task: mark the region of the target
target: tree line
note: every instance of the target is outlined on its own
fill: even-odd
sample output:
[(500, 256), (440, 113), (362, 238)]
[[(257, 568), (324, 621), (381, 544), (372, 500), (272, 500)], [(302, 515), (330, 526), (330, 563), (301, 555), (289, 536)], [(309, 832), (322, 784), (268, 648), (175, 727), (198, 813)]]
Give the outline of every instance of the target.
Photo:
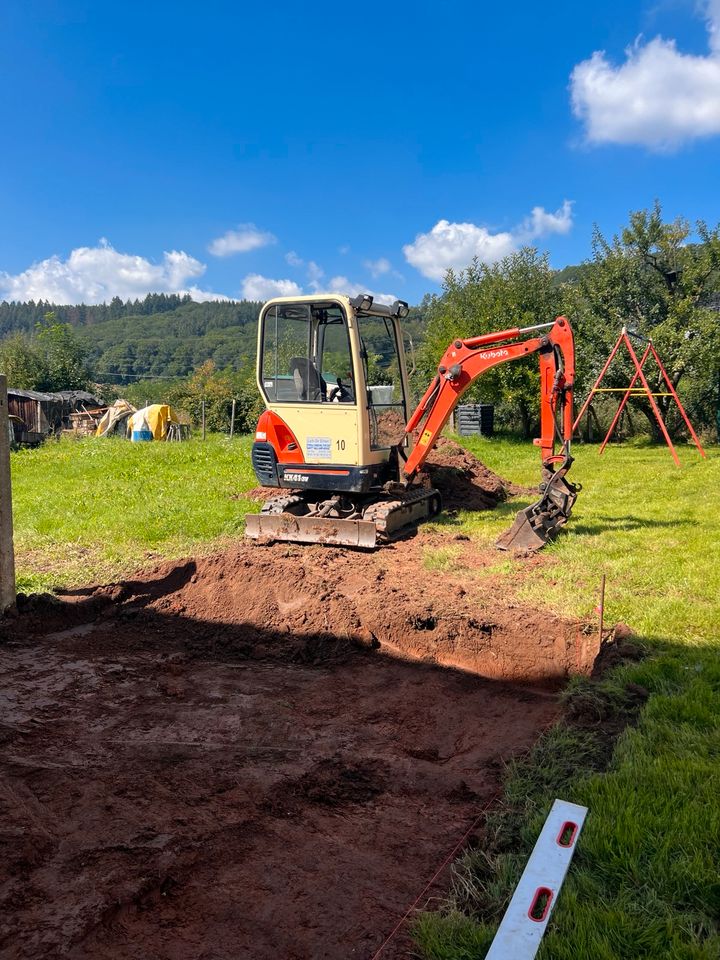
[[(422, 395), (449, 341), (515, 326), (532, 326), (566, 313), (575, 329), (577, 358), (576, 397), (582, 400), (597, 376), (623, 324), (652, 339), (696, 426), (710, 432), (717, 418), (720, 345), (720, 228), (697, 223), (693, 229), (685, 219), (665, 220), (658, 203), (652, 209), (631, 213), (628, 224), (612, 239), (594, 231), (591, 257), (582, 264), (553, 271), (547, 255), (528, 246), (490, 266), (476, 260), (459, 273), (448, 271), (440, 294), (426, 296), (419, 306), (413, 308), (403, 324), (416, 349), (417, 369), (411, 381), (416, 395)], [(259, 303), (250, 301), (197, 303), (186, 297), (154, 293), (141, 301), (112, 300), (108, 305), (72, 307), (45, 303), (0, 303), (0, 371), (7, 374), (11, 386), (48, 390), (102, 386), (107, 398), (123, 395), (137, 403), (170, 401), (195, 416), (204, 397), (210, 427), (226, 425), (233, 396), (238, 402), (238, 429), (252, 429), (259, 406), (254, 370)], [(526, 361), (501, 365), (484, 375), (466, 396), (467, 401), (495, 403), (499, 425), (529, 437), (537, 431), (539, 382), (536, 363)], [(627, 386), (633, 371), (625, 354), (619, 354), (608, 376), (607, 387)], [(657, 398), (672, 433), (683, 431), (668, 397)], [(655, 434), (657, 426), (648, 404), (640, 398), (632, 405), (647, 421), (646, 429)], [(596, 413), (607, 421), (614, 401), (598, 402)], [(662, 388), (656, 374), (650, 384)], [(370, 330), (368, 352), (374, 349)]]
[[(551, 270), (547, 256), (528, 246), (490, 266), (475, 261), (461, 273), (447, 272), (442, 294), (426, 298), (427, 333), (419, 362), (421, 384), (435, 373), (438, 358), (452, 338), (467, 337), (505, 328), (531, 326), (564, 314), (570, 318), (575, 334), (577, 360), (576, 399), (584, 398), (600, 372), (623, 325), (652, 340), (693, 422), (708, 432), (715, 428), (720, 400), (718, 393), (720, 373), (720, 225), (710, 229), (703, 221), (692, 226), (683, 218), (667, 221), (658, 202), (651, 210), (633, 211), (626, 226), (615, 236), (607, 239), (597, 228), (593, 233), (592, 256), (585, 264), (559, 272)], [(528, 437), (538, 431), (538, 366), (527, 361), (500, 365), (487, 373), (471, 390), (468, 398), (496, 403), (500, 422)], [(635, 370), (625, 352), (618, 353), (604, 383), (609, 387), (627, 386)], [(657, 398), (671, 433), (681, 433), (684, 428), (670, 397)], [(658, 427), (648, 401), (638, 398), (632, 406), (646, 418), (645, 430), (657, 436)], [(594, 403), (605, 424), (620, 397)], [(659, 372), (648, 364), (648, 380), (654, 391), (667, 392)]]

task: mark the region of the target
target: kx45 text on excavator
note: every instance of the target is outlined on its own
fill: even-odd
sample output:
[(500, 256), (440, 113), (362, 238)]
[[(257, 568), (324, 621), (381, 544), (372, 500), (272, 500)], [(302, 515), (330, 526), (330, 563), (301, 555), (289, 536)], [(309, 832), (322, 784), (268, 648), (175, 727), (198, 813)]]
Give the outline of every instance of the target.
[(514, 328), (452, 342), (441, 359), (437, 373), (415, 411), (408, 418), (408, 378), (401, 321), (409, 312), (402, 300), (389, 305), (375, 303), (371, 296), (320, 295), (269, 300), (262, 308), (259, 320), (257, 380), (267, 408), (258, 421), (251, 459), (260, 485), (287, 491), (265, 502), (261, 513), (247, 516), (246, 532), (249, 537), (372, 548), (407, 531), (409, 527), (441, 511), (440, 492), (418, 481), (418, 473), (463, 393), (485, 370), (536, 352), (540, 363), (540, 447), (542, 470), (539, 500), (519, 513), (512, 526), (496, 543), (502, 549), (539, 550), (568, 521), (579, 487), (566, 480), (572, 459), (574, 352), (572, 330), (566, 318), (522, 329)]

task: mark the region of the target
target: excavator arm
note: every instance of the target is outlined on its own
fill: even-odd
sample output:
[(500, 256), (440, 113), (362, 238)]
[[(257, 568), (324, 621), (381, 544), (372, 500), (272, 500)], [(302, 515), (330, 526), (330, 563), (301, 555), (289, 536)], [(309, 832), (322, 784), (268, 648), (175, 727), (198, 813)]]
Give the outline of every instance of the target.
[[(409, 481), (419, 471), (462, 396), (472, 383), (486, 371), (502, 363), (518, 359), (533, 353), (539, 353), (540, 371), (540, 415), (541, 437), (533, 442), (540, 447), (542, 467), (539, 500), (519, 513), (510, 529), (499, 538), (496, 545), (502, 549), (538, 549), (553, 538), (568, 519), (580, 488), (565, 479), (573, 461), (570, 450), (573, 430), (573, 387), (575, 371), (573, 333), (566, 317), (558, 317), (554, 322), (525, 328), (514, 328), (454, 342), (447, 348), (438, 367), (438, 372), (406, 426), (405, 437), (422, 425), (422, 433), (407, 459), (403, 458), (404, 444), (398, 446), (402, 472)], [(546, 334), (525, 339), (517, 338), (546, 329)]]

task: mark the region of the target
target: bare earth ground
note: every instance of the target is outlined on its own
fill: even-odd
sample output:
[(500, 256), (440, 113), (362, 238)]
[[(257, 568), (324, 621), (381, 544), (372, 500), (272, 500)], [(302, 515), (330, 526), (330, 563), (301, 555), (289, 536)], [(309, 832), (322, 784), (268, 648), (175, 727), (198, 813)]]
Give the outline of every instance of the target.
[[(504, 759), (528, 747), (559, 712), (553, 690), (570, 671), (590, 671), (596, 651), (579, 625), (514, 605), (422, 567), (423, 535), (369, 555), (319, 547), (241, 545), (225, 554), (158, 568), (126, 584), (80, 591), (59, 601), (31, 600), (4, 629), (0, 693), (0, 957), (195, 960), (369, 958), (498, 788)], [(407, 941), (399, 940), (382, 957), (407, 956)]]

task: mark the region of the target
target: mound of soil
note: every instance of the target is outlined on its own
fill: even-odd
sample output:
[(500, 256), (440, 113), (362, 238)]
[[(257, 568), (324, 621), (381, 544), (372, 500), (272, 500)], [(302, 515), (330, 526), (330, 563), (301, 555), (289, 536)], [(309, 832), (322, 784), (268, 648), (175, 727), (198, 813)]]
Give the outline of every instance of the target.
[[(283, 662), (318, 663), (344, 660), (358, 649), (465, 670), (484, 677), (526, 683), (558, 683), (574, 672), (590, 672), (599, 648), (596, 637), (581, 630), (579, 625), (543, 611), (468, 591), (461, 580), (427, 573), (415, 542), (404, 542), (370, 555), (322, 546), (240, 544), (226, 553), (158, 567), (145, 578), (87, 591), (66, 599), (69, 626), (80, 623), (85, 610), (87, 619), (99, 619), (96, 630), (114, 630), (114, 621), (135, 623), (138, 647), (178, 643), (186, 653), (197, 656), (222, 654), (233, 659), (270, 659)], [(27, 625), (37, 628), (37, 619), (21, 619), (6, 626), (6, 632), (20, 636)], [(53, 629), (61, 628), (56, 601), (50, 610)]]
[[(549, 690), (498, 682), (475, 675), (557, 678), (574, 662), (574, 627), (522, 610), (483, 609), (429, 581), (409, 543), (372, 557), (319, 548), (242, 546), (226, 555), (160, 567), (149, 577), (27, 605), (29, 613), (7, 623), (0, 697), (5, 705), (0, 738), (0, 957), (46, 960), (198, 960), (370, 957), (499, 787), (504, 761), (530, 745), (559, 712), (556, 697)], [(44, 610), (61, 632), (30, 636)], [(401, 938), (384, 953), (384, 960), (410, 955)], [(78, 626), (83, 611), (95, 619)], [(541, 667), (531, 669), (530, 648)]]
[(506, 500), (509, 494), (515, 492), (513, 485), (499, 477), (470, 452), (448, 438), (441, 437), (425, 464), (422, 478), (426, 485), (436, 487), (441, 493), (444, 506), (448, 509), (480, 510), (493, 508), (500, 502)]

